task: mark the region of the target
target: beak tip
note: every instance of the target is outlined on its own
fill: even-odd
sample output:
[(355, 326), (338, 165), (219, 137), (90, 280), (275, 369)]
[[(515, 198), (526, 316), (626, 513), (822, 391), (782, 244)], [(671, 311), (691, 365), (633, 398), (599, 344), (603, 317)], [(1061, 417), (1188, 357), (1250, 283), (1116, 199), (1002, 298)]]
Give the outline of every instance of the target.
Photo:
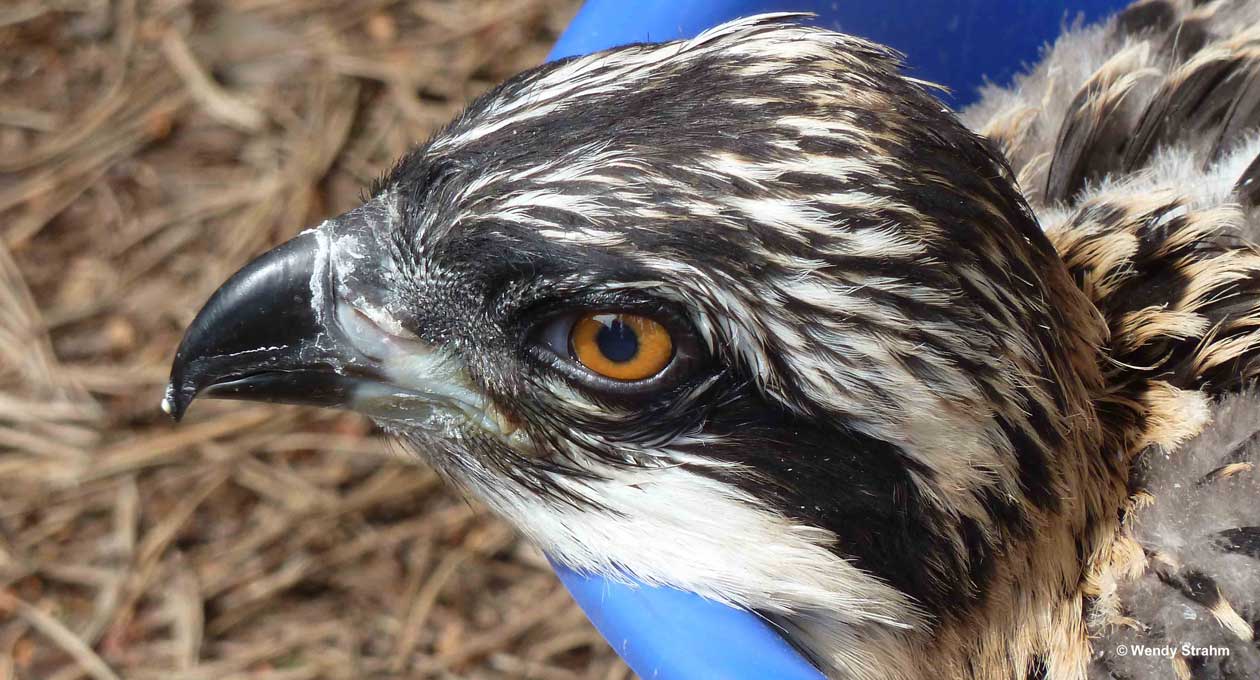
[(333, 263), (327, 240), (320, 232), (306, 232), (259, 256), (229, 278), (203, 306), (185, 332), (174, 357), (160, 409), (178, 423), (196, 398), (233, 399), (322, 406), (345, 406), (355, 391), (358, 378), (343, 375), (337, 368), (361, 357), (335, 321)]
[(321, 268), (321, 241), (314, 235), (304, 233), (256, 258), (234, 274), (211, 296), (185, 331), (173, 360), (168, 384), (160, 404), (161, 410), (175, 422), (180, 422), (190, 405), (199, 395), (216, 396), (210, 389), (218, 384), (264, 368), (276, 368), (276, 351), (290, 345), (276, 339), (277, 332), (294, 335), (294, 346), (306, 346), (300, 341), (322, 330), (319, 317), (314, 313), (312, 280), (328, 267)]
[(160, 409), (176, 423), (181, 421), (187, 408), (187, 403), (175, 397), (175, 393), (174, 384), (168, 386), (166, 393), (160, 403)]

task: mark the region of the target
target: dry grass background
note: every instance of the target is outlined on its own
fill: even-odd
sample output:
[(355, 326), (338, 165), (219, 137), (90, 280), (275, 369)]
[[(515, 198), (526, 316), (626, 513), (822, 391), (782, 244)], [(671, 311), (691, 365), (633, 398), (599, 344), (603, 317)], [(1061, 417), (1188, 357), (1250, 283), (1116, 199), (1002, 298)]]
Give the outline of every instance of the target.
[(220, 402), (200, 402), (177, 429), (156, 408), (178, 336), (211, 291), (249, 257), (332, 214), (352, 207), (366, 184), (479, 91), (540, 59), (577, 6), (572, 0), (6, 0), (0, 3), (0, 679), (429, 678), (624, 678), (629, 676), (543, 565), (503, 524), (444, 489), (432, 472), (392, 457), (364, 420), (351, 415)]

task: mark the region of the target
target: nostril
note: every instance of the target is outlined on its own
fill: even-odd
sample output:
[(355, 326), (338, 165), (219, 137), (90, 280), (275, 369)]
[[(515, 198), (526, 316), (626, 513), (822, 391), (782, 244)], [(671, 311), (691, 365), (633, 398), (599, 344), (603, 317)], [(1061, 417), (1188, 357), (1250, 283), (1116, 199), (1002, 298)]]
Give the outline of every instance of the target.
[(405, 330), (397, 323), (376, 309), (365, 309), (351, 303), (339, 301), (336, 305), (336, 315), (339, 326), (353, 347), (367, 359), (382, 362), (400, 353), (410, 346), (422, 344), (420, 340)]
[(338, 323), (353, 347), (368, 359), (382, 362), (391, 352), (390, 336), (363, 311), (348, 303), (338, 302), (336, 306), (336, 314)]

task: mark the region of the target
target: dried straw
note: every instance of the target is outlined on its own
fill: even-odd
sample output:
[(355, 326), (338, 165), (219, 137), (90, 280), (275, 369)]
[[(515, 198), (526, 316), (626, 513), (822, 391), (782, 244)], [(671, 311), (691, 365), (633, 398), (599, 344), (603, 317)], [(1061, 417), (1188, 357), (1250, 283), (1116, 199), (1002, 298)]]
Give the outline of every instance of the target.
[(249, 258), (312, 223), (353, 206), (366, 184), (479, 92), (541, 58), (576, 7), (576, 0), (15, 0), (0, 4), (0, 680), (296, 678), (627, 678), (629, 673), (591, 629), (537, 555), (500, 522), (447, 490), (431, 471), (396, 456), (363, 419), (345, 414), (199, 401), (184, 426), (174, 427), (156, 409), (178, 336), (211, 290)]

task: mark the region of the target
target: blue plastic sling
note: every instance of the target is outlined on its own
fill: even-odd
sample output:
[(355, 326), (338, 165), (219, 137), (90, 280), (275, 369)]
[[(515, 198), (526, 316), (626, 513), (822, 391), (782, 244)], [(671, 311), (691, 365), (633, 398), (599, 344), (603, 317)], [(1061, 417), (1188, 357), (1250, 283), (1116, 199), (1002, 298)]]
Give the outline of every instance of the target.
[(946, 99), (957, 108), (973, 101), (979, 86), (987, 80), (1004, 85), (1023, 65), (1036, 62), (1042, 46), (1052, 41), (1078, 18), (1090, 23), (1107, 16), (1129, 4), (1129, 0), (588, 0), (552, 49), (550, 59), (581, 54), (635, 42), (658, 41), (689, 37), (724, 21), (758, 13), (784, 11), (805, 11), (817, 14), (816, 24), (891, 45), (907, 55), (908, 74), (950, 87), (953, 94)]
[[(588, 0), (552, 50), (551, 59), (583, 54), (623, 44), (690, 37), (721, 22), (741, 16), (773, 11), (806, 11), (816, 13), (815, 23), (890, 45), (906, 54), (909, 74), (950, 87), (946, 101), (957, 108), (972, 102), (984, 82), (1006, 83), (1023, 65), (1035, 62), (1041, 49), (1075, 20), (1096, 21), (1129, 4), (1127, 0), (685, 0)], [(787, 643), (774, 628), (758, 616), (673, 589), (628, 584), (575, 572), (555, 563), (557, 574), (599, 631), (639, 676), (647, 680), (822, 680), (822, 674)]]

